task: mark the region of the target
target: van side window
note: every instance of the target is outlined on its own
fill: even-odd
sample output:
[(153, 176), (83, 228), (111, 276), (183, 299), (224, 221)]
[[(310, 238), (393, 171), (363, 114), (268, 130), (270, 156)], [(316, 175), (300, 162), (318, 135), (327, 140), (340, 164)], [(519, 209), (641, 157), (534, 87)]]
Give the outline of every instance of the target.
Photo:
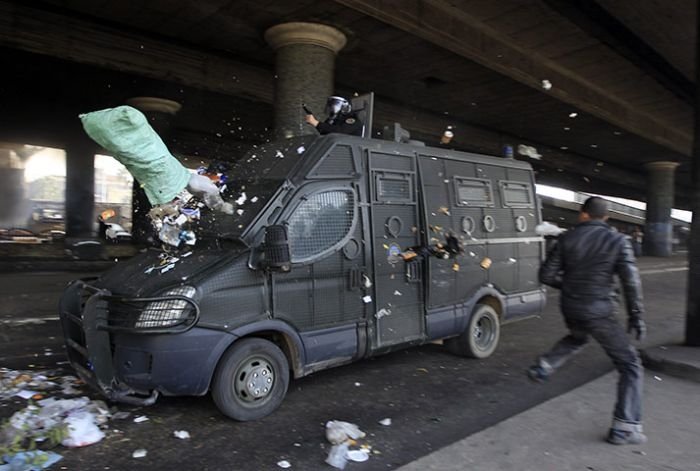
[(534, 200), (531, 187), (528, 183), (508, 181), (500, 181), (499, 183), (501, 188), (502, 198), (504, 206), (509, 207), (521, 208), (526, 207), (533, 207)]
[(455, 176), (454, 182), (456, 197), (456, 202), (458, 206), (472, 206), (476, 207), (483, 206), (493, 206), (493, 195), (491, 185), (491, 181), (486, 179), (468, 178)]
[(411, 202), (414, 200), (413, 183), (413, 175), (408, 173), (399, 173), (379, 171), (374, 171), (375, 183), (375, 190), (376, 200), (382, 202)]
[(317, 193), (310, 196), (295, 209), (288, 221), (288, 234), (291, 252), (291, 257), (293, 262), (305, 261), (321, 254), (332, 248), (342, 241), (352, 228), (355, 213), (354, 194), (351, 190), (335, 190)]

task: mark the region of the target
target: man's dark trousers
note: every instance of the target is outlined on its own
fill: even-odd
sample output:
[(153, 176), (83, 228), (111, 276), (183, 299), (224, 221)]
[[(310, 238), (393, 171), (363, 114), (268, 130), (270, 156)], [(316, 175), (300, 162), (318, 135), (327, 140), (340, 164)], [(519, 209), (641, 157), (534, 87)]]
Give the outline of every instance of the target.
[(570, 331), (569, 335), (565, 336), (548, 352), (539, 358), (539, 364), (549, 374), (560, 367), (574, 354), (581, 350), (588, 342), (590, 337), (594, 338), (612, 360), (619, 374), (618, 389), (612, 428), (625, 431), (636, 432), (641, 432), (641, 409), (643, 374), (643, 368), (637, 350), (632, 346), (626, 333), (613, 314), (603, 317), (588, 319), (568, 319), (565, 314), (566, 324)]

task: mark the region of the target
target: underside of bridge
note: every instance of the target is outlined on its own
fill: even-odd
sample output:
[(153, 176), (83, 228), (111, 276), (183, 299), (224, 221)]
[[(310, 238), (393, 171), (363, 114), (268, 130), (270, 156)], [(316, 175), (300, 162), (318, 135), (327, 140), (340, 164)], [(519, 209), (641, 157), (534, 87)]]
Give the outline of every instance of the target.
[[(670, 207), (690, 208), (690, 168), (693, 134), (695, 23), (696, 5), (694, 1), (554, 0), (382, 0), (290, 1), (228, 0), (114, 2), (105, 0), (0, 1), (0, 56), (2, 60), (0, 138), (7, 150), (17, 143), (66, 149), (68, 230), (76, 235), (89, 231), (93, 149), (85, 140), (77, 116), (81, 112), (119, 105), (134, 97), (164, 98), (182, 106), (175, 115), (171, 107), (166, 141), (174, 153), (196, 166), (198, 158), (236, 159), (242, 147), (271, 139), (279, 114), (304, 133), (302, 101), (321, 111), (327, 90), (344, 95), (375, 92), (375, 136), (389, 123), (400, 122), (415, 138), (435, 145), (448, 125), (454, 130), (453, 148), (500, 155), (504, 145), (535, 147), (534, 156), (515, 156), (533, 163), (539, 182), (575, 190), (649, 201), (653, 224), (668, 224)], [(8, 189), (16, 167), (8, 158), (0, 159), (0, 176)], [(284, 23), (295, 23), (291, 36), (276, 39), (265, 31)], [(315, 25), (329, 26), (343, 38), (338, 44), (314, 30)]]

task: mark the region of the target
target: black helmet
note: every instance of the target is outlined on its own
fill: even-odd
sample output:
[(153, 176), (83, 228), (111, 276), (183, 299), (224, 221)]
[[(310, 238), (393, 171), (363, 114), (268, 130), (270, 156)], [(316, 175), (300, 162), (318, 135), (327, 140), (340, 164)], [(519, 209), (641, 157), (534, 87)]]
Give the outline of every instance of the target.
[(339, 113), (347, 114), (351, 112), (352, 108), (349, 102), (345, 98), (338, 96), (330, 96), (327, 100), (325, 111), (327, 115), (331, 117), (335, 117)]

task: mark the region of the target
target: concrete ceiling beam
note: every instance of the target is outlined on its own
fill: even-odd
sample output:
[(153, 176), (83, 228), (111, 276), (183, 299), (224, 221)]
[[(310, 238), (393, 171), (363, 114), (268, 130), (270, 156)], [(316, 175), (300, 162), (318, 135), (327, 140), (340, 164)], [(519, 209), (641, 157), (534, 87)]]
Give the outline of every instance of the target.
[(510, 38), (478, 20), (459, 7), (459, 2), (440, 0), (409, 1), (401, 0), (334, 0), (338, 3), (358, 11), (425, 40), (528, 86), (542, 90), (542, 80), (547, 80), (554, 86), (545, 92), (578, 109), (658, 144), (686, 155), (690, 155), (692, 140), (692, 129), (676, 129), (653, 116), (622, 100), (613, 93), (597, 86), (575, 72), (530, 50), (521, 47)]

